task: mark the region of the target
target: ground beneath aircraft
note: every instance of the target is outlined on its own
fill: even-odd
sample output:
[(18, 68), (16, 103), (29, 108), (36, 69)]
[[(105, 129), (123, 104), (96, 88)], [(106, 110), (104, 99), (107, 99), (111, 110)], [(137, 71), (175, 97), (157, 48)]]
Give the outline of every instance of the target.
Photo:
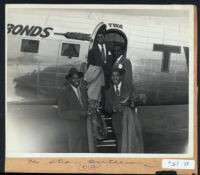
[[(65, 138), (66, 132), (65, 127), (61, 121), (57, 116), (55, 107), (44, 105), (12, 105), (8, 104), (7, 107), (7, 112), (6, 125), (7, 129), (6, 136), (7, 141), (6, 145), (7, 153), (66, 153), (66, 145)], [(144, 147), (145, 153), (183, 153), (187, 150), (188, 134), (188, 105), (177, 105), (173, 106), (151, 106), (141, 107), (138, 109), (139, 119), (141, 123), (142, 127), (144, 142)], [(115, 149), (107, 149), (101, 148), (98, 152), (115, 152)]]

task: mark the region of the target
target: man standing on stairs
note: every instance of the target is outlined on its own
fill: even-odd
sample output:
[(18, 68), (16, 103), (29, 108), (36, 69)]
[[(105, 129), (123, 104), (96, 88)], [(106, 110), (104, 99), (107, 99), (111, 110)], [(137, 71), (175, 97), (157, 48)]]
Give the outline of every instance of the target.
[(109, 88), (110, 84), (110, 78), (111, 70), (114, 62), (110, 51), (105, 42), (105, 31), (104, 29), (100, 29), (97, 34), (94, 43), (93, 47), (90, 51), (89, 49), (88, 58), (88, 69), (90, 65), (97, 66), (97, 69), (102, 68), (105, 85), (101, 89), (101, 102), (100, 106), (101, 106), (103, 110), (102, 112), (105, 112), (105, 90)]
[(114, 67), (123, 68), (125, 70), (124, 79), (124, 83), (128, 85), (133, 86), (133, 76), (132, 65), (129, 59), (126, 58), (124, 52), (124, 47), (118, 43), (114, 45), (114, 50), (113, 55), (115, 60)]
[(125, 72), (126, 71), (122, 68), (114, 68), (112, 69), (111, 78), (112, 84), (105, 94), (106, 100), (105, 104), (105, 108), (106, 112), (110, 114), (112, 118), (112, 125), (113, 131), (116, 137), (116, 141), (119, 153), (142, 153), (143, 151), (143, 144), (142, 133), (140, 123), (137, 117), (137, 113), (135, 111), (135, 106), (137, 103), (137, 95), (133, 93), (133, 89), (131, 86), (127, 86), (124, 82), (123, 79)]
[(89, 49), (88, 58), (88, 68), (90, 64), (91, 65), (92, 65), (101, 67), (104, 73), (105, 81), (105, 87), (106, 89), (109, 88), (110, 82), (110, 77), (112, 66), (114, 62), (110, 51), (105, 42), (105, 31), (103, 30), (99, 30), (97, 34), (95, 40), (93, 48), (90, 51)]

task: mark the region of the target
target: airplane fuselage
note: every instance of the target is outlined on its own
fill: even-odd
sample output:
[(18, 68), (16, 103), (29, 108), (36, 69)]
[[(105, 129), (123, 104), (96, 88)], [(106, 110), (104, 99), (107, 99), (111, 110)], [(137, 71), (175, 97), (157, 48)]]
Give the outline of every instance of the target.
[[(80, 25), (81, 21), (76, 21), (77, 29), (74, 33), (72, 28), (65, 28), (61, 26), (51, 25), (51, 21), (45, 23), (45, 25), (40, 22), (31, 25), (25, 22), (20, 22), (16, 23), (11, 20), (7, 24), (7, 52), (8, 50), (7, 61), (8, 65), (15, 66), (16, 72), (14, 79), (18, 87), (26, 87), (33, 88), (38, 93), (43, 93), (47, 95), (55, 94), (54, 92), (57, 87), (62, 86), (64, 79), (64, 75), (68, 72), (69, 68), (74, 66), (79, 68), (83, 62), (87, 62), (87, 56), (97, 30), (92, 33), (92, 29), (87, 31), (86, 27)], [(188, 85), (189, 63), (189, 50), (188, 43), (180, 37), (183, 35), (176, 36), (177, 30), (174, 36), (167, 36), (167, 30), (161, 25), (154, 28), (150, 26), (148, 29), (144, 24), (129, 27), (128, 24), (121, 22), (105, 22), (107, 33), (106, 42), (110, 45), (111, 53), (113, 42), (122, 42), (126, 47), (126, 57), (132, 62), (133, 76), (133, 83), (137, 92), (147, 96), (147, 105), (183, 104), (188, 103)], [(94, 30), (97, 24), (89, 23), (86, 25), (94, 26)], [(80, 28), (80, 33), (78, 32)]]

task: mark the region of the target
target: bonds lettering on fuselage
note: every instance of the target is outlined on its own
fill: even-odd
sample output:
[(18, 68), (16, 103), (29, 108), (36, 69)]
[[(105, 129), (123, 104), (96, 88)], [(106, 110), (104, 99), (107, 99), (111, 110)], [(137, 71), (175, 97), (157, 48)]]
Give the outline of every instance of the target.
[(32, 26), (26, 25), (24, 26), (20, 24), (16, 25), (12, 24), (8, 24), (7, 27), (7, 32), (8, 34), (17, 35), (23, 35), (35, 37), (35, 36), (39, 36), (43, 38), (45, 38), (49, 36), (50, 35), (50, 31), (53, 31), (53, 28), (51, 27), (47, 27), (43, 28), (40, 26)]

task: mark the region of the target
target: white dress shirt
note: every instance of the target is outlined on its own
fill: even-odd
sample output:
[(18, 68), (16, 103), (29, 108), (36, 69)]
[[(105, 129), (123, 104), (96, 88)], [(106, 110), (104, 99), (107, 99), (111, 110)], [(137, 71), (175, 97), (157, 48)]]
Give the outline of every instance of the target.
[[(103, 43), (103, 46), (105, 54), (105, 59), (106, 57), (106, 45)], [(102, 45), (100, 44), (98, 44), (98, 46), (101, 53), (102, 51)], [(106, 59), (105, 62), (106, 64)]]
[[(121, 91), (121, 87), (122, 83), (121, 82), (117, 85), (118, 87), (119, 93)], [(114, 85), (114, 89), (116, 93), (116, 85)]]
[(79, 98), (79, 96), (77, 88), (72, 85), (71, 86), (78, 98)]
[(115, 64), (115, 65), (120, 61), (123, 56), (122, 54), (121, 56), (116, 59)]
[[(83, 103), (80, 92), (80, 89), (78, 89), (80, 87), (77, 88), (72, 85), (71, 86), (75, 93), (78, 99), (81, 106), (83, 107)], [(77, 91), (79, 90), (79, 92)]]

